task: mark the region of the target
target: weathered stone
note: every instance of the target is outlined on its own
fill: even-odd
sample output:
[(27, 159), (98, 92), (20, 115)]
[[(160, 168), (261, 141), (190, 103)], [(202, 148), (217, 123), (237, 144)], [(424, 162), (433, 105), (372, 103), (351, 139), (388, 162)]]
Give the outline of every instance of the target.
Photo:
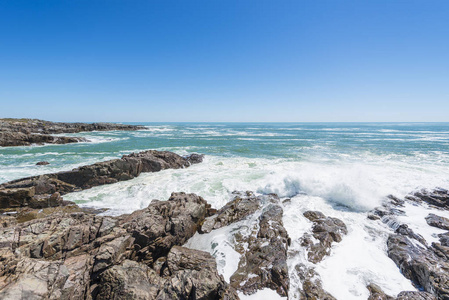
[(31, 177), (12, 181), (0, 185), (0, 208), (23, 207), (28, 206), (34, 208), (54, 207), (62, 204), (62, 198), (59, 196), (72, 192), (90, 188), (99, 185), (115, 183), (119, 181), (128, 180), (138, 176), (143, 172), (155, 172), (166, 169), (173, 168), (177, 169), (189, 167), (193, 163), (201, 161), (197, 158), (193, 160), (189, 158), (194, 154), (184, 157), (171, 152), (150, 150), (123, 156), (122, 158), (94, 164), (77, 168), (70, 171)]
[(449, 266), (448, 259), (440, 257), (434, 253), (434, 243), (431, 248), (421, 247), (411, 242), (408, 237), (401, 235), (390, 235), (387, 241), (388, 255), (396, 264), (400, 269), (403, 275), (417, 285), (421, 287), (426, 291), (435, 295), (440, 299), (449, 299)]
[(289, 280), (287, 262), (287, 251), (290, 240), (282, 222), (283, 210), (280, 204), (279, 198), (271, 194), (269, 203), (263, 207), (263, 211), (258, 220), (258, 226), (255, 227), (256, 231), (245, 239), (243, 242), (247, 243), (247, 248), (241, 257), (237, 271), (230, 277), (230, 282), (233, 287), (247, 295), (252, 294), (261, 289), (268, 288), (275, 290), (280, 296), (287, 296), (289, 287)]
[(449, 230), (449, 219), (444, 217), (439, 216), (431, 213), (425, 218), (428, 225), (442, 229), (447, 230)]
[(300, 300), (337, 300), (334, 297), (323, 289), (321, 280), (318, 275), (313, 268), (309, 268), (302, 264), (295, 265), (295, 270), (298, 276), (302, 283), (302, 289), (298, 289), (298, 295)]
[(318, 240), (318, 243), (314, 243), (309, 234), (305, 234), (302, 239), (301, 245), (307, 248), (308, 252), (308, 260), (311, 262), (316, 263), (322, 260), (325, 256), (330, 254), (330, 249), (333, 242), (341, 242), (343, 234), (347, 234), (347, 229), (345, 224), (337, 218), (327, 217), (319, 211), (306, 211), (303, 215), (314, 223), (312, 227), (312, 233), (314, 238)]
[(228, 202), (224, 207), (217, 211), (217, 213), (210, 217), (206, 218), (201, 228), (201, 233), (208, 233), (215, 229), (223, 227), (235, 222), (239, 221), (252, 214), (261, 207), (261, 203), (265, 200), (263, 198), (268, 196), (256, 196), (250, 191), (244, 193), (234, 192), (235, 195), (232, 201)]
[(63, 144), (89, 141), (87, 139), (80, 137), (75, 137), (53, 136), (49, 134), (70, 133), (75, 133), (85, 131), (99, 131), (122, 130), (141, 130), (146, 128), (142, 126), (140, 126), (106, 123), (95, 123), (91, 124), (81, 123), (58, 123), (34, 119), (0, 119), (0, 147), (5, 146), (28, 146), (32, 144), (43, 144), (47, 143), (56, 144)]
[(136, 240), (135, 244), (136, 254), (139, 259), (151, 264), (162, 256), (166, 256), (170, 250), (175, 245), (182, 245), (191, 237), (195, 234), (206, 215), (206, 210), (207, 202), (202, 198), (194, 194), (177, 193), (173, 193), (168, 201), (154, 201), (145, 209), (133, 213), (122, 219), (123, 226)]
[(368, 300), (393, 300), (396, 298), (386, 295), (378, 285), (372, 283), (367, 286), (367, 288), (370, 293)]

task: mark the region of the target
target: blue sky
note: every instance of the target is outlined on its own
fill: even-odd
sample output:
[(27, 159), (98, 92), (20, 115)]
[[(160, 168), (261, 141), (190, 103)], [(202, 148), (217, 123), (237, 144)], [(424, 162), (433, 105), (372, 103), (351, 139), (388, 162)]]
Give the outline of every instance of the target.
[(0, 117), (29, 117), (60, 121), (287, 121), (295, 122), (326, 121), (449, 121), (449, 0), (395, 1), (346, 1), (342, 0), (284, 1), (207, 0), (203, 1), (69, 0), (2, 0), (0, 6)]

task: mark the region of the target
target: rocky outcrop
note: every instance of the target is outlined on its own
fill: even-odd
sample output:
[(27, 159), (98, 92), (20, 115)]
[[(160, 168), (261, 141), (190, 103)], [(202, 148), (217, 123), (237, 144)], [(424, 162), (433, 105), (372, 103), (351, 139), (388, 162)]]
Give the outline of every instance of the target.
[(396, 264), (400, 269), (403, 275), (412, 281), (416, 286), (421, 287), (426, 291), (437, 296), (440, 299), (449, 299), (449, 247), (445, 247), (438, 243), (434, 243), (428, 248), (420, 246), (412, 241), (410, 237), (399, 235), (390, 235), (387, 242), (388, 251), (388, 255)]
[[(340, 219), (331, 217), (327, 217), (322, 213), (318, 211), (308, 211), (303, 214), (307, 219), (313, 222), (312, 231), (312, 235), (306, 233), (302, 239), (301, 245), (307, 248), (308, 253), (307, 256), (309, 261), (313, 263), (320, 262), (325, 256), (330, 254), (330, 249), (333, 242), (340, 242), (342, 239), (342, 235), (347, 234), (347, 229), (345, 224)], [(314, 243), (312, 237), (319, 242)]]
[(299, 264), (295, 266), (295, 270), (298, 276), (302, 283), (302, 289), (299, 289), (299, 300), (337, 300), (334, 297), (323, 289), (321, 280), (320, 280), (319, 276), (313, 268), (308, 267), (303, 264)]
[(208, 204), (200, 197), (193, 194), (173, 193), (168, 201), (154, 201), (145, 209), (137, 211), (130, 215), (118, 217), (104, 217), (80, 211), (68, 212), (59, 208), (48, 215), (21, 223), (11, 216), (0, 216), (0, 299), (231, 299), (238, 299), (236, 293), (217, 272), (215, 260), (209, 253), (179, 247), (194, 234), (208, 213)]
[(262, 195), (257, 196), (252, 192), (233, 192), (233, 199), (217, 212), (212, 211), (213, 215), (204, 220), (200, 233), (208, 233), (214, 230), (246, 219), (249, 224), (242, 225), (234, 233), (235, 242), (234, 249), (241, 254), (237, 269), (230, 278), (230, 284), (236, 290), (248, 295), (255, 294), (259, 289), (269, 288), (276, 291), (280, 296), (287, 296), (289, 287), (289, 280), (287, 262), (287, 252), (290, 240), (282, 221), (283, 211), (279, 198), (276, 194)]
[(78, 191), (101, 185), (132, 179), (144, 172), (155, 172), (171, 168), (175, 169), (188, 167), (193, 163), (201, 162), (203, 157), (195, 153), (189, 156), (183, 157), (171, 152), (165, 151), (148, 150), (143, 152), (125, 155), (120, 159), (111, 160), (77, 168), (70, 171), (56, 173), (37, 176), (16, 180), (6, 183), (0, 185), (0, 209), (26, 207), (39, 208), (57, 206), (62, 204), (62, 200), (61, 196), (70, 192)]
[(75, 143), (76, 142), (87, 141), (86, 139), (79, 137), (74, 137), (52, 136), (52, 134), (69, 133), (76, 133), (86, 131), (100, 131), (123, 130), (140, 130), (145, 128), (142, 126), (126, 125), (122, 124), (106, 123), (94, 123), (90, 124), (84, 123), (58, 123), (34, 119), (0, 119), (0, 146), (27, 146), (33, 144), (47, 144), (45, 143), (55, 144)]
[(426, 190), (422, 190), (405, 197), (408, 200), (419, 202), (424, 202), (429, 204), (440, 208), (449, 209), (449, 190), (439, 188), (431, 191)]
[(235, 222), (239, 221), (256, 212), (260, 208), (263, 201), (262, 196), (256, 197), (252, 192), (248, 191), (244, 193), (234, 192), (235, 197), (216, 213), (210, 217), (206, 219), (202, 226), (201, 231), (203, 233), (208, 233), (215, 229), (223, 227)]
[(34, 144), (62, 144), (82, 142), (87, 142), (88, 140), (82, 137), (72, 137), (58, 136), (54, 136), (43, 134), (27, 134), (20, 132), (4, 132), (0, 131), (0, 147), (17, 146), (28, 146)]
[(371, 284), (367, 286), (367, 287), (370, 293), (368, 300), (436, 300), (435, 296), (429, 293), (421, 291), (406, 291), (400, 292), (396, 298), (385, 294), (380, 287), (374, 284)]
[(231, 285), (237, 290), (241, 291), (247, 295), (255, 293), (256, 291), (267, 287), (276, 291), (280, 296), (287, 296), (289, 288), (289, 279), (287, 263), (287, 251), (290, 240), (282, 222), (283, 210), (279, 203), (277, 196), (271, 195), (271, 201), (273, 201), (263, 208), (263, 212), (258, 219), (258, 230), (243, 240), (247, 245), (246, 251), (242, 255), (237, 269), (230, 279)]
[(431, 213), (425, 218), (428, 225), (442, 229), (447, 230), (449, 230), (449, 219), (444, 217), (439, 216)]

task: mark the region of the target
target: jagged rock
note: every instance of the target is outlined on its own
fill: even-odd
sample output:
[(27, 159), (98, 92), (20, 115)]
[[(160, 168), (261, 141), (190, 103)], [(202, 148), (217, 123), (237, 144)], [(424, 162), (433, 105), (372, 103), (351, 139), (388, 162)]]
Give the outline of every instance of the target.
[(33, 119), (0, 119), (0, 146), (28, 146), (32, 144), (42, 144), (46, 143), (57, 144), (75, 143), (76, 142), (87, 141), (87, 139), (80, 137), (75, 137), (53, 136), (49, 134), (70, 133), (75, 133), (85, 131), (99, 131), (122, 130), (140, 130), (146, 127), (140, 126), (106, 123), (95, 123), (91, 124), (81, 123), (58, 123)]
[(165, 280), (158, 276), (154, 270), (144, 264), (129, 260), (125, 260), (120, 265), (116, 265), (108, 269), (99, 276), (99, 282), (94, 299), (101, 300), (139, 300), (156, 299), (159, 292), (165, 281)]
[(395, 299), (398, 300), (437, 300), (437, 298), (431, 294), (426, 292), (419, 292), (409, 291), (405, 291), (400, 293), (399, 293), (397, 298)]
[(161, 291), (158, 295), (157, 299), (211, 299), (222, 299), (226, 297), (228, 299), (238, 299), (238, 297), (233, 289), (227, 284), (222, 276), (218, 274), (215, 259), (207, 252), (174, 246), (170, 251), (167, 257), (167, 263), (169, 271), (172, 275), (165, 283)]
[(44, 165), (49, 165), (50, 163), (46, 161), (41, 161), (37, 163), (35, 164), (39, 166)]
[(269, 197), (269, 203), (263, 207), (263, 211), (258, 219), (258, 223), (255, 227), (256, 230), (242, 242), (247, 243), (247, 247), (241, 258), (237, 269), (230, 279), (231, 286), (247, 295), (255, 293), (258, 289), (269, 288), (275, 290), (280, 296), (287, 296), (289, 287), (289, 280), (287, 262), (287, 251), (290, 240), (282, 222), (283, 210), (280, 204), (279, 198), (272, 193)]
[(318, 211), (306, 211), (303, 215), (314, 223), (312, 227), (312, 231), (313, 237), (319, 241), (318, 243), (314, 243), (310, 236), (306, 233), (302, 239), (302, 245), (308, 249), (308, 260), (311, 262), (316, 263), (322, 260), (325, 256), (330, 254), (330, 248), (333, 242), (340, 242), (342, 239), (342, 234), (347, 234), (347, 229), (345, 224), (339, 219), (325, 216), (324, 214)]
[(418, 241), (422, 244), (427, 247), (427, 243), (425, 239), (420, 235), (419, 234), (415, 234), (412, 229), (409, 228), (408, 225), (404, 224), (401, 224), (395, 231), (395, 232), (404, 236), (407, 236)]
[(434, 243), (431, 248), (427, 248), (421, 247), (411, 241), (407, 236), (399, 235), (390, 235), (387, 241), (388, 255), (396, 264), (400, 269), (403, 275), (410, 280), (416, 285), (423, 288), (426, 291), (435, 295), (440, 299), (449, 299), (449, 265), (447, 257), (443, 258), (436, 255), (434, 246), (439, 246)]
[(396, 298), (386, 295), (378, 285), (372, 283), (367, 286), (367, 288), (370, 293), (368, 300), (393, 300)]
[(217, 272), (215, 259), (208, 253), (175, 246), (184, 244), (197, 230), (206, 216), (208, 204), (200, 197), (193, 194), (173, 193), (168, 201), (154, 201), (145, 209), (120, 217), (104, 217), (86, 213), (81, 210), (69, 213), (61, 208), (53, 208), (29, 221), (19, 224), (14, 216), (0, 216), (0, 299), (230, 299), (239, 299), (235, 291)]
[(139, 259), (151, 264), (162, 256), (166, 256), (171, 248), (175, 245), (183, 245), (189, 238), (193, 236), (206, 216), (208, 203), (202, 198), (194, 194), (177, 193), (173, 193), (168, 201), (153, 201), (146, 209), (137, 211), (127, 216), (123, 220), (123, 226), (136, 240), (135, 245), (136, 255)]
[(449, 219), (444, 217), (439, 216), (431, 213), (425, 218), (428, 225), (446, 230), (449, 230)]
[(406, 197), (406, 199), (419, 202), (422, 201), (435, 206), (446, 209), (449, 209), (449, 191), (445, 189), (439, 189), (441, 188), (431, 191), (423, 190), (416, 192), (413, 194)]
[(233, 200), (229, 202), (223, 207), (219, 210), (213, 216), (206, 218), (201, 228), (201, 233), (208, 233), (215, 229), (223, 227), (235, 222), (239, 221), (252, 214), (261, 207), (261, 203), (265, 201), (265, 197), (266, 198), (271, 196), (255, 196), (252, 192), (248, 191), (244, 193), (234, 192), (234, 196)]
[(143, 172), (155, 172), (166, 169), (172, 168), (176, 169), (181, 168), (185, 168), (198, 159), (194, 160), (190, 160), (190, 156), (182, 157), (172, 152), (164, 151), (150, 150), (123, 156), (122, 158), (94, 164), (74, 169), (70, 171), (37, 176), (12, 181), (0, 185), (0, 208), (25, 207), (40, 208), (57, 206), (62, 204), (62, 198), (59, 196), (72, 192), (90, 188), (99, 185), (108, 184), (131, 179), (138, 176)]
[(448, 247), (449, 247), (449, 232), (446, 233), (442, 234), (440, 234), (438, 235), (441, 245)]
[(302, 300), (337, 300), (334, 297), (323, 289), (321, 280), (320, 280), (319, 276), (313, 268), (306, 267), (304, 264), (299, 264), (295, 266), (295, 270), (302, 284), (302, 289), (298, 289), (299, 299)]

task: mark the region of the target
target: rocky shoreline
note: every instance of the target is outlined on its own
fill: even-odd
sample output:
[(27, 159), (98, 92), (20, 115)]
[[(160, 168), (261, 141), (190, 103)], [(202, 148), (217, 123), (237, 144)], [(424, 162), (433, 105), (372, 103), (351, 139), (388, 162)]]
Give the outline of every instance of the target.
[[(292, 293), (291, 274), (302, 283), (294, 293), (300, 300), (317, 299), (337, 299), (323, 288), (319, 274), (315, 270), (315, 266), (331, 253), (333, 245), (342, 241), (349, 232), (343, 221), (318, 211), (305, 211), (302, 216), (311, 223), (310, 232), (305, 233), (299, 240), (307, 263), (298, 263), (290, 271), (287, 263), (291, 241), (283, 223), (284, 205), (276, 194), (258, 195), (250, 191), (233, 193), (229, 202), (217, 210), (198, 195), (175, 192), (165, 201), (153, 200), (148, 207), (129, 214), (115, 217), (97, 215), (98, 211), (82, 208), (61, 198), (64, 194), (104, 184), (110, 184), (134, 178), (143, 172), (155, 172), (171, 168), (185, 168), (202, 161), (204, 156), (196, 154), (182, 157), (173, 153), (150, 150), (135, 154), (126, 155), (118, 159), (82, 167), (70, 171), (31, 177), (0, 184), (0, 204), (4, 214), (0, 215), (0, 299), (239, 299), (239, 295), (253, 295), (263, 289), (271, 289), (283, 298)], [(385, 294), (379, 286), (369, 283), (370, 300), (395, 299), (401, 300), (436, 299), (449, 299), (449, 232), (439, 235), (440, 242), (428, 245), (427, 240), (397, 220), (406, 204), (427, 205), (435, 210), (425, 218), (427, 225), (448, 231), (449, 220), (437, 214), (449, 208), (449, 191), (441, 189), (414, 193), (403, 199), (390, 196), (383, 206), (372, 211), (366, 216), (373, 222), (389, 223), (395, 231), (388, 238), (386, 246), (388, 256), (419, 291), (402, 291), (396, 298)], [(228, 280), (219, 274), (215, 258), (208, 252), (187, 248), (185, 243), (195, 235), (206, 235), (221, 228), (246, 222), (243, 226), (236, 226), (232, 232), (235, 250), (240, 256), (237, 266)]]
[(61, 144), (81, 142), (86, 142), (87, 140), (81, 137), (74, 137), (54, 136), (54, 134), (71, 133), (76, 133), (89, 131), (134, 130), (140, 130), (145, 128), (142, 126), (128, 125), (109, 123), (70, 123), (52, 122), (35, 119), (0, 119), (0, 147), (13, 146), (28, 146), (34, 144)]

